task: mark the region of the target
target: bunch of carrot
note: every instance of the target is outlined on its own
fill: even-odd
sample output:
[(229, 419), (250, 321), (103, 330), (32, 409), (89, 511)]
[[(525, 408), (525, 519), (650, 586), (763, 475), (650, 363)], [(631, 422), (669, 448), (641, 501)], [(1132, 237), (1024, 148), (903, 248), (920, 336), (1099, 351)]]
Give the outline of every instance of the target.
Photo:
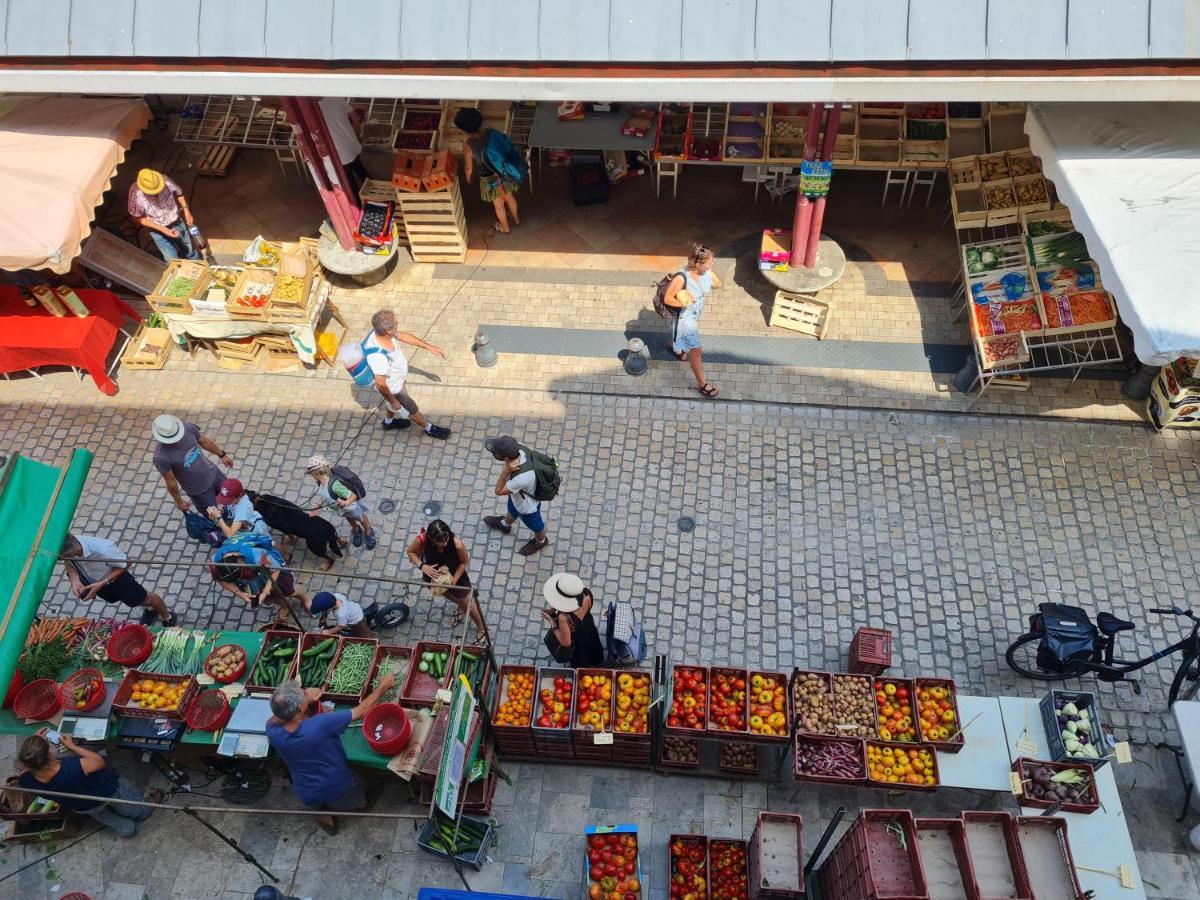
[(72, 618), (42, 618), (35, 622), (29, 630), (25, 644), (28, 647), (60, 638), (67, 647), (71, 647), (82, 632), (89, 620), (81, 617)]

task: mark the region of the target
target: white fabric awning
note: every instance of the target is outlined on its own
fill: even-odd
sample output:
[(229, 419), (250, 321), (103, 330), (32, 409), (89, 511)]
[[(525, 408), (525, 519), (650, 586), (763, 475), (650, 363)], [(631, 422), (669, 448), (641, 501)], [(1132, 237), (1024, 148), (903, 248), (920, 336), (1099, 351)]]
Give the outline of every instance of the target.
[(1068, 206), (1077, 229), (1084, 235), (1093, 258), (1099, 263), (1104, 286), (1114, 295), (1122, 320), (1133, 332), (1136, 354), (1144, 364), (1163, 365), (1181, 356), (1200, 357), (1200, 103), (1044, 103), (1029, 106), (1026, 124), (1032, 150), (1041, 158), (1047, 179), (1053, 181), (1061, 201)]

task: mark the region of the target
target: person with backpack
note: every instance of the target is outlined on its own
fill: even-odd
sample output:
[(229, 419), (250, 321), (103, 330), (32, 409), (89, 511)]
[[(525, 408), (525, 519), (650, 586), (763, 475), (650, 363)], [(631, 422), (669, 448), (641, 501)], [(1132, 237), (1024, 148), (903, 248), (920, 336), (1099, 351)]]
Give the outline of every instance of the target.
[(406, 344), (424, 349), (441, 358), (446, 357), (443, 350), (407, 332), (397, 331), (397, 321), (393, 310), (383, 308), (372, 315), (372, 332), (360, 343), (362, 355), (373, 377), (374, 385), (387, 404), (382, 424), (383, 430), (406, 429), (415, 421), (430, 437), (446, 440), (451, 433), (450, 428), (434, 425), (424, 416), (405, 388), (409, 361), (398, 344)]
[(604, 649), (592, 613), (594, 598), (579, 576), (561, 571), (553, 575), (543, 586), (543, 593), (549, 607), (539, 613), (549, 627), (543, 643), (556, 661), (574, 668), (588, 668), (602, 665), (605, 658)]
[[(673, 276), (662, 292), (662, 304), (673, 318), (671, 351), (679, 361), (688, 363), (696, 380), (698, 390), (705, 398), (714, 399), (719, 396), (719, 391), (705, 377), (702, 362), (702, 348), (698, 325), (708, 296), (712, 290), (723, 286), (713, 270), (714, 251), (703, 244), (695, 243), (688, 257), (686, 269)], [(655, 306), (658, 311), (660, 304), (656, 295)]]
[(210, 573), (220, 587), (254, 608), (267, 601), (277, 605), (275, 625), (286, 624), (289, 609), (288, 600), (299, 600), (306, 611), (312, 607), (312, 600), (296, 583), (293, 573), (287, 568), (285, 560), (269, 538), (252, 532), (242, 532), (226, 540), (214, 553), (210, 565)]
[(496, 460), (504, 464), (494, 488), (495, 495), (507, 497), (506, 516), (484, 516), (483, 521), (491, 529), (507, 534), (511, 533), (514, 522), (519, 518), (535, 535), (517, 551), (522, 555), (530, 556), (545, 548), (549, 543), (541, 510), (541, 503), (555, 498), (560, 484), (556, 461), (551, 457), (521, 445), (512, 437), (506, 435), (485, 440), (485, 447)]
[(344, 466), (331, 464), (324, 455), (316, 454), (308, 459), (307, 472), (317, 483), (317, 490), (323, 502), (309, 511), (314, 512), (329, 506), (336, 506), (351, 528), (351, 541), (354, 547), (361, 547), (365, 544), (366, 550), (373, 550), (377, 545), (377, 539), (367, 515), (367, 509), (363, 501), (367, 493), (362, 481), (354, 472)]
[(477, 168), (480, 176), (480, 192), (482, 201), (492, 203), (496, 216), (495, 231), (505, 234), (510, 233), (509, 217), (516, 226), (521, 224), (515, 192), (528, 173), (528, 165), (523, 155), (512, 143), (506, 134), (495, 129), (484, 129), (482, 114), (477, 108), (465, 107), (458, 110), (454, 118), (454, 126), (468, 134), (463, 147), (464, 176), (468, 185), (472, 181)]

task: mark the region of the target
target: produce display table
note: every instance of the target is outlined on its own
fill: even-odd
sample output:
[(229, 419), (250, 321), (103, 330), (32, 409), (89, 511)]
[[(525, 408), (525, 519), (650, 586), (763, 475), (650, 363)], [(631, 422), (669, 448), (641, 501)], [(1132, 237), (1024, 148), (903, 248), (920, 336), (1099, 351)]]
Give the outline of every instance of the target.
[(1010, 788), (1009, 774), (1011, 759), (999, 700), (993, 697), (980, 697), (961, 694), (956, 698), (964, 727), (965, 744), (959, 753), (937, 752), (936, 756), (941, 786), (999, 792), (1008, 792)]
[(112, 397), (119, 389), (109, 376), (108, 358), (121, 333), (131, 340), (133, 336), (121, 327), (124, 319), (141, 320), (136, 312), (109, 291), (81, 290), (76, 292), (92, 313), (84, 319), (69, 313), (62, 317), (54, 317), (42, 307), (28, 308), (16, 286), (0, 285), (0, 373), (31, 371), (42, 365), (62, 365), (86, 370), (101, 391)]
[[(1117, 898), (1124, 900), (1142, 900), (1146, 897), (1122, 804), (1113, 773), (1114, 761), (1094, 769), (1096, 786), (1101, 804), (1100, 809), (1090, 814), (1062, 812), (1056, 814), (1067, 821), (1069, 838), (1081, 885), (1085, 890), (1094, 890), (1096, 897)], [(1030, 755), (1046, 759), (1048, 744), (1037, 699), (1003, 697), (999, 699), (1011, 759)], [(1116, 872), (1121, 864), (1132, 870), (1134, 888), (1122, 888)], [(1038, 745), (1035, 753), (1020, 753), (1015, 745), (1024, 737)], [(1022, 807), (1022, 815), (1040, 816), (1045, 810)]]
[(654, 145), (656, 125), (652, 126), (643, 137), (628, 136), (621, 133), (620, 128), (632, 111), (626, 104), (614, 104), (611, 113), (588, 113), (584, 119), (573, 121), (559, 121), (557, 117), (557, 104), (553, 102), (540, 102), (537, 106), (529, 139), (530, 146), (541, 149), (561, 149), (598, 151), (615, 150), (650, 152)]

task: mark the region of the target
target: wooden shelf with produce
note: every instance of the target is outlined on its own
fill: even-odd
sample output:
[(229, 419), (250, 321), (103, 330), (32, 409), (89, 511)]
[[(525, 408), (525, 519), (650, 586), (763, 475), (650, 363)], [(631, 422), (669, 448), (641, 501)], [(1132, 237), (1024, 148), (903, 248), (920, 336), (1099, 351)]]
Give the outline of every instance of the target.
[(786, 163), (798, 163), (802, 161), (808, 125), (808, 105), (800, 103), (773, 103), (769, 109), (766, 157), (767, 162)]
[(446, 108), (439, 102), (414, 101), (405, 104), (392, 145), (394, 150), (421, 150), (425, 151), (437, 149), (439, 136), (442, 131)]
[(947, 114), (946, 103), (910, 103), (905, 106), (902, 164), (918, 168), (944, 168), (949, 160)]
[(687, 158), (687, 151), (690, 144), (692, 113), (691, 104), (663, 103), (660, 108), (658, 126), (655, 139), (654, 158), (665, 160), (682, 160)]
[(453, 119), (460, 108), (478, 108), (483, 118), (483, 129), (491, 128), (507, 134), (510, 128), (513, 106), (510, 101), (481, 100), (447, 100), (436, 147), (447, 150), (456, 155), (461, 156), (466, 135), (453, 125)]
[(692, 110), (689, 141), (687, 147), (687, 159), (694, 161), (721, 161), (724, 155), (724, 141), (727, 125), (727, 104), (713, 104), (697, 103), (692, 105)]
[(728, 105), (727, 111), (723, 158), (727, 161), (734, 162), (756, 163), (764, 161), (766, 157), (766, 132), (768, 112), (768, 104), (762, 103), (733, 102)]

